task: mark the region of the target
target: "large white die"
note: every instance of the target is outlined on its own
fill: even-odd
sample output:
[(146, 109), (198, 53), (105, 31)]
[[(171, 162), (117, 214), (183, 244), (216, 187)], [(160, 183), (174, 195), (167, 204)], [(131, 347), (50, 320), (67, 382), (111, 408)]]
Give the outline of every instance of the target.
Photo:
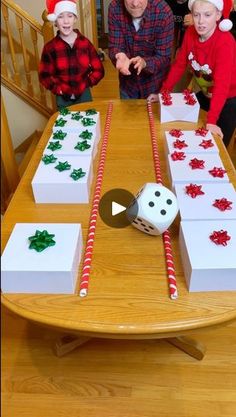
[[(178, 212), (177, 200), (174, 194), (167, 188), (161, 184), (153, 183), (146, 183), (138, 192), (135, 199), (131, 205), (127, 210), (128, 217), (133, 215), (132, 209), (133, 207), (137, 214), (131, 224), (138, 229), (150, 235), (160, 235), (169, 227), (174, 220)], [(138, 213), (137, 210), (136, 202), (138, 206)]]
[[(211, 291), (225, 291), (236, 290), (236, 220), (223, 220), (212, 221), (181, 221), (180, 233), (179, 238), (180, 250), (184, 271), (185, 278), (190, 292)], [(213, 243), (209, 237), (215, 231), (217, 232), (222, 230), (226, 231), (230, 239), (225, 246)]]
[[(35, 200), (36, 203), (59, 203), (72, 204), (81, 203), (81, 204), (89, 202), (90, 189), (92, 180), (92, 157), (60, 156), (55, 163), (46, 165), (41, 161), (39, 165), (32, 181), (32, 187)], [(70, 176), (75, 168), (77, 170), (81, 168), (85, 172), (85, 176), (77, 180), (75, 180)], [(62, 172), (60, 172), (54, 167), (60, 162), (68, 162), (71, 168)]]
[[(82, 249), (82, 232), (80, 224), (63, 224), (51, 223), (47, 224), (29, 223), (17, 223), (14, 228), (3, 253), (1, 261), (2, 265), (2, 292), (7, 293), (74, 293)], [(30, 243), (28, 238), (35, 235), (36, 229), (41, 232), (45, 230), (50, 234), (56, 235), (53, 239), (56, 243), (54, 246), (50, 246), (41, 252), (29, 248)]]
[(161, 93), (159, 95), (160, 107), (160, 122), (163, 123), (163, 122), (180, 121), (197, 122), (199, 114), (200, 106), (194, 93), (192, 93), (192, 97), (196, 100), (195, 104), (191, 105), (186, 104), (183, 93), (171, 93), (172, 103), (171, 105), (165, 105), (163, 102)]

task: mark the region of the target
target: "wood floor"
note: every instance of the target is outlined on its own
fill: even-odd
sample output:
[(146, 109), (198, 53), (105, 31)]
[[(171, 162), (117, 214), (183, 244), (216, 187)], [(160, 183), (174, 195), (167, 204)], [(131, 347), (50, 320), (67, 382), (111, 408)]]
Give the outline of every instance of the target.
[(164, 341), (122, 341), (94, 339), (61, 359), (53, 355), (52, 344), (56, 335), (53, 331), (46, 330), (24, 320), (3, 309), (2, 342), (2, 417), (176, 417), (236, 417), (236, 323), (213, 330), (199, 333), (197, 338), (208, 346), (205, 358), (199, 362)]
[[(207, 345), (207, 352), (203, 361), (197, 361), (164, 341), (122, 341), (94, 339), (62, 358), (56, 357), (52, 351), (53, 342), (57, 335), (54, 331), (43, 329), (16, 316), (3, 307), (2, 322), (2, 417), (208, 417), (236, 417), (236, 323), (219, 327), (218, 329), (198, 333), (197, 339)], [(101, 97), (103, 93), (106, 98), (118, 97), (118, 83), (114, 84), (117, 75), (115, 70), (111, 69), (108, 84), (100, 84), (94, 91), (94, 96)]]

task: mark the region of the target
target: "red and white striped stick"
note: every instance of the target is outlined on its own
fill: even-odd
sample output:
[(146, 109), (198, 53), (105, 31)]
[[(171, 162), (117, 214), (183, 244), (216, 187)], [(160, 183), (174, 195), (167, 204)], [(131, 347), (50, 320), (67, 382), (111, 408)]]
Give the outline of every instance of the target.
[(111, 117), (113, 109), (113, 103), (109, 101), (107, 112), (105, 124), (105, 128), (104, 132), (103, 139), (98, 168), (94, 194), (90, 219), (89, 223), (89, 227), (86, 245), (83, 264), (82, 273), (80, 283), (80, 288), (79, 295), (82, 297), (86, 297), (88, 290), (92, 258), (96, 227), (100, 197), (101, 192), (101, 188), (104, 172), (109, 133), (111, 121)]
[[(168, 230), (167, 230), (162, 234), (164, 246), (166, 259), (166, 263), (168, 279), (170, 298), (175, 300), (178, 296), (177, 286), (176, 279), (175, 270), (172, 251), (171, 243), (170, 234)], [(148, 102), (147, 105), (149, 120), (152, 144), (154, 164), (156, 177), (156, 182), (162, 184), (163, 184), (161, 172), (161, 169), (158, 148), (157, 143), (157, 139), (155, 130), (154, 119), (152, 110), (152, 106), (150, 102)]]

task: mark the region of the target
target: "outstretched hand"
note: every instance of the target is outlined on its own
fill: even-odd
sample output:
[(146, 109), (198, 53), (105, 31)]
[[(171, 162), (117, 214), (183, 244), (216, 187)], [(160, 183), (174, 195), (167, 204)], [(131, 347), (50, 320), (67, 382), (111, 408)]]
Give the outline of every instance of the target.
[(150, 102), (158, 102), (159, 101), (158, 98), (158, 94), (152, 94), (154, 93), (150, 94), (147, 98), (147, 101)]
[(131, 58), (129, 63), (134, 65), (134, 69), (138, 70), (137, 71), (137, 75), (139, 75), (144, 68), (146, 68), (146, 62), (142, 57), (138, 56)]
[(129, 69), (130, 64), (130, 60), (125, 53), (121, 52), (119, 53), (117, 53), (115, 57), (117, 61), (116, 62), (116, 67), (119, 72), (124, 75), (130, 75), (131, 73)]
[(206, 124), (206, 128), (213, 134), (219, 135), (218, 136), (222, 139), (223, 139), (223, 135), (222, 131), (219, 126), (212, 124), (208, 124), (210, 123)]
[(144, 68), (146, 67), (146, 63), (144, 59), (142, 57), (138, 56), (129, 59), (125, 53), (121, 52), (122, 53), (117, 53), (115, 57), (116, 57), (117, 61), (116, 62), (116, 67), (119, 72), (124, 75), (131, 75), (130, 66), (133, 65), (133, 68), (137, 71), (137, 75), (139, 75)]

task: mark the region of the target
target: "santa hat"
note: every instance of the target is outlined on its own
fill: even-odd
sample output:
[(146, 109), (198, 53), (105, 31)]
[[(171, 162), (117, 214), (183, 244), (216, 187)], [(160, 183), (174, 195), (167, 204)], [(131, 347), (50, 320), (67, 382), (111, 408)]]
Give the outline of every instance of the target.
[[(233, 26), (231, 20), (229, 19), (229, 15), (232, 9), (233, 5), (233, 0), (205, 0), (208, 2), (212, 4), (221, 12), (222, 12), (223, 19), (219, 24), (219, 28), (220, 30), (225, 32), (231, 30), (232, 26)], [(188, 5), (189, 9), (192, 10), (193, 5), (196, 0), (189, 0)]]
[(68, 1), (60, 0), (46, 0), (46, 5), (48, 13), (47, 18), (47, 19), (52, 22), (56, 21), (56, 20), (61, 13), (66, 12), (73, 13), (76, 17), (77, 15), (76, 0), (66, 0)]

